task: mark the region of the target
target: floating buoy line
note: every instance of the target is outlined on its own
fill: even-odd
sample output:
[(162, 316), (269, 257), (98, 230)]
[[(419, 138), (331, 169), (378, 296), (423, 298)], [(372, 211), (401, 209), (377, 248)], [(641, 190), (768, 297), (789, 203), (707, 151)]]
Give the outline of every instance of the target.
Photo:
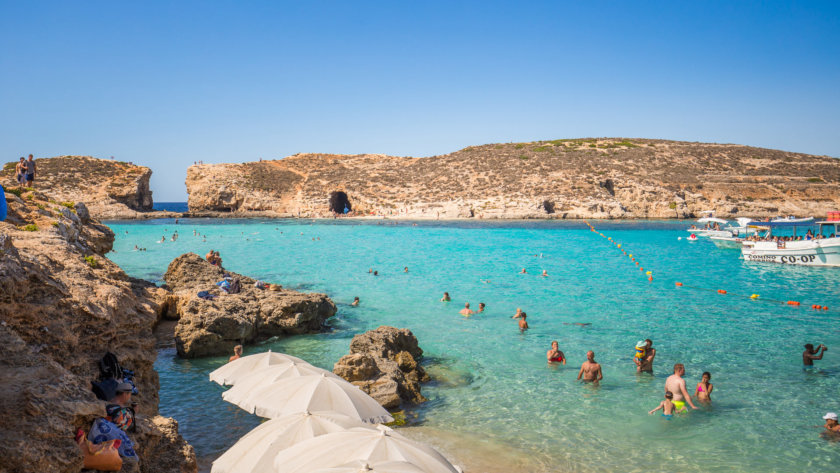
[[(791, 300), (786, 301), (766, 298), (761, 298), (759, 294), (745, 294), (733, 293), (723, 289), (712, 289), (696, 286), (687, 285), (677, 281), (674, 287), (679, 287), (693, 289), (702, 291), (717, 292), (718, 294), (764, 301), (774, 303), (784, 304), (796, 307), (803, 305), (799, 301)], [(609, 242), (632, 262), (642, 272), (647, 276), (649, 283), (653, 281), (653, 272), (649, 269), (646, 273), (643, 267), (633, 254), (628, 252), (626, 248), (611, 237), (599, 231), (592, 225), (588, 221), (584, 220), (584, 222), (591, 231)], [(809, 307), (814, 310), (819, 310), (828, 311), (830, 307), (823, 305), (813, 304)]]

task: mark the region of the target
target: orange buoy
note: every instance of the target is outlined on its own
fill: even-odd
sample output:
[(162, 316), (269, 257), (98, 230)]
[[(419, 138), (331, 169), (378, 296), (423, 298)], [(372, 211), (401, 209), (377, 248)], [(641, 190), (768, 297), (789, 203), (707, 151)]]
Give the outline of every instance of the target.
[(652, 282), (653, 280), (652, 276), (651, 275), (648, 279), (648, 281)]
[(675, 285), (680, 287), (683, 286), (683, 283), (679, 282), (676, 282)]
[(823, 306), (823, 310), (827, 311), (828, 310), (830, 309), (826, 306)]
[(796, 301), (787, 301), (787, 304), (790, 305), (795, 306), (799, 306), (800, 304), (800, 302)]
[(727, 294), (727, 291), (725, 290), (719, 289), (717, 292), (721, 294)]
[(634, 262), (636, 263), (634, 264), (639, 265), (639, 262), (637, 261)]

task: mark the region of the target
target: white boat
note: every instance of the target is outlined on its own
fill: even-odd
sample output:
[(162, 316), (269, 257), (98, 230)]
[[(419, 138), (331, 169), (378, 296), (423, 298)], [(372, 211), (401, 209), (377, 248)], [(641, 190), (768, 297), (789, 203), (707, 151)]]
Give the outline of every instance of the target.
[[(697, 224), (693, 225), (685, 230), (702, 237), (721, 236), (727, 236), (732, 234), (721, 226), (729, 224), (730, 223), (726, 220), (710, 216), (704, 217), (697, 220)], [(708, 213), (712, 211), (704, 211)]]
[(787, 241), (757, 240), (743, 240), (741, 249), (743, 259), (749, 261), (815, 266), (840, 266), (840, 238), (837, 234), (840, 229), (840, 221), (825, 221), (815, 222), (813, 218), (808, 219), (782, 220), (766, 222), (750, 222), (750, 226), (761, 226), (770, 228), (767, 237), (776, 229), (791, 228), (796, 238), (797, 227), (809, 227), (818, 226), (817, 238)]
[(757, 235), (763, 231), (768, 231), (770, 227), (762, 226), (750, 226), (751, 218), (741, 217), (736, 219), (738, 223), (738, 227), (728, 227), (724, 229), (730, 233), (727, 235), (714, 235), (709, 238), (718, 248), (727, 249), (740, 249), (744, 240), (749, 237), (750, 231)]

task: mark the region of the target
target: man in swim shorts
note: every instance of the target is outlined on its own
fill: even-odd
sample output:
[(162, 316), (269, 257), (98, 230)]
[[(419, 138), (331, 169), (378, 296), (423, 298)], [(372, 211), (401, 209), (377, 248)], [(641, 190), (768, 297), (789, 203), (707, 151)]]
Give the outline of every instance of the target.
[(579, 380), (583, 379), (584, 382), (590, 382), (598, 386), (600, 380), (603, 379), (601, 367), (594, 359), (594, 351), (589, 351), (586, 353), (587, 359), (582, 365), (577, 378)]
[(464, 309), (463, 309), (459, 312), (461, 315), (468, 316), (473, 315), (475, 312), (470, 309), (470, 306), (468, 302), (465, 305)]
[(656, 349), (652, 348), (652, 340), (646, 339), (645, 341), (646, 345), (645, 352), (645, 356), (641, 359), (633, 357), (634, 362), (637, 366), (637, 372), (644, 372), (653, 373), (653, 361), (655, 357), (656, 353)]
[(692, 402), (687, 392), (685, 381), (682, 377), (685, 373), (684, 365), (680, 363), (674, 365), (674, 374), (668, 377), (665, 384), (665, 392), (671, 392), (673, 395), (673, 403), (675, 407), (675, 412), (686, 412), (685, 403), (687, 402), (693, 410), (697, 408)]
[(28, 160), (26, 162), (26, 166), (25, 170), (26, 172), (25, 176), (27, 187), (34, 187), (34, 181), (36, 173), (36, 164), (33, 158), (33, 154), (30, 154)]

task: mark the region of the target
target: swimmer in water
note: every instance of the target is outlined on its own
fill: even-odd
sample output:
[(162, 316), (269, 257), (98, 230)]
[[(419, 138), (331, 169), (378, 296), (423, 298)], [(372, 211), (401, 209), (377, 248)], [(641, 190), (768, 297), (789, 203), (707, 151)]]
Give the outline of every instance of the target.
[(527, 274), (526, 268), (522, 268), (521, 272), (519, 273), (522, 274)]
[(589, 351), (586, 353), (587, 359), (582, 365), (578, 375), (576, 379), (586, 382), (590, 382), (598, 386), (599, 381), (603, 379), (601, 366), (594, 359), (595, 355), (593, 351)]
[(478, 313), (482, 313), (485, 309), (485, 303), (481, 302), (479, 304)]
[(407, 273), (408, 271), (408, 267), (404, 267), (404, 273)]
[(543, 270), (541, 276), (543, 277), (547, 277), (548, 275), (546, 270)]
[(701, 380), (696, 386), (695, 395), (698, 401), (699, 402), (710, 403), (711, 401), (710, 395), (714, 387), (710, 382), (711, 374), (708, 372), (703, 372)]
[(359, 305), (360, 301), (359, 296), (355, 297), (353, 303), (352, 301), (351, 306), (355, 307)]
[(520, 318), (519, 323), (519, 327), (520, 331), (524, 332), (525, 330), (529, 329), (529, 326), (526, 319), (528, 315), (524, 312), (522, 312), (519, 318)]
[(547, 359), (549, 363), (562, 363), (564, 366), (566, 363), (565, 357), (562, 351), (560, 351), (558, 346), (558, 342), (556, 340), (551, 342), (551, 348), (547, 352)]
[(166, 241), (165, 235), (163, 236), (162, 237), (160, 241), (160, 243), (162, 243)]
[(465, 303), (465, 308), (458, 312), (464, 316), (469, 316), (475, 314), (475, 312), (470, 309), (470, 305), (467, 301), (467, 303)]
[(512, 318), (516, 319), (521, 317), (523, 313), (521, 309), (522, 308), (518, 308), (517, 307), (516, 312), (512, 317)]
[(653, 414), (660, 409), (664, 410), (662, 416), (668, 420), (672, 420), (674, 409), (674, 403), (672, 402), (673, 394), (670, 392), (665, 392), (665, 399), (660, 403), (658, 407), (649, 411), (649, 414)]
[(442, 302), (447, 302), (452, 301), (448, 292), (444, 292), (442, 298), (439, 300)]
[(673, 401), (677, 412), (682, 412), (686, 411), (685, 403), (687, 402), (692, 409), (697, 409), (687, 392), (685, 380), (683, 378), (685, 371), (684, 365), (680, 363), (674, 365), (674, 373), (666, 379), (665, 387), (665, 391), (673, 393)]

